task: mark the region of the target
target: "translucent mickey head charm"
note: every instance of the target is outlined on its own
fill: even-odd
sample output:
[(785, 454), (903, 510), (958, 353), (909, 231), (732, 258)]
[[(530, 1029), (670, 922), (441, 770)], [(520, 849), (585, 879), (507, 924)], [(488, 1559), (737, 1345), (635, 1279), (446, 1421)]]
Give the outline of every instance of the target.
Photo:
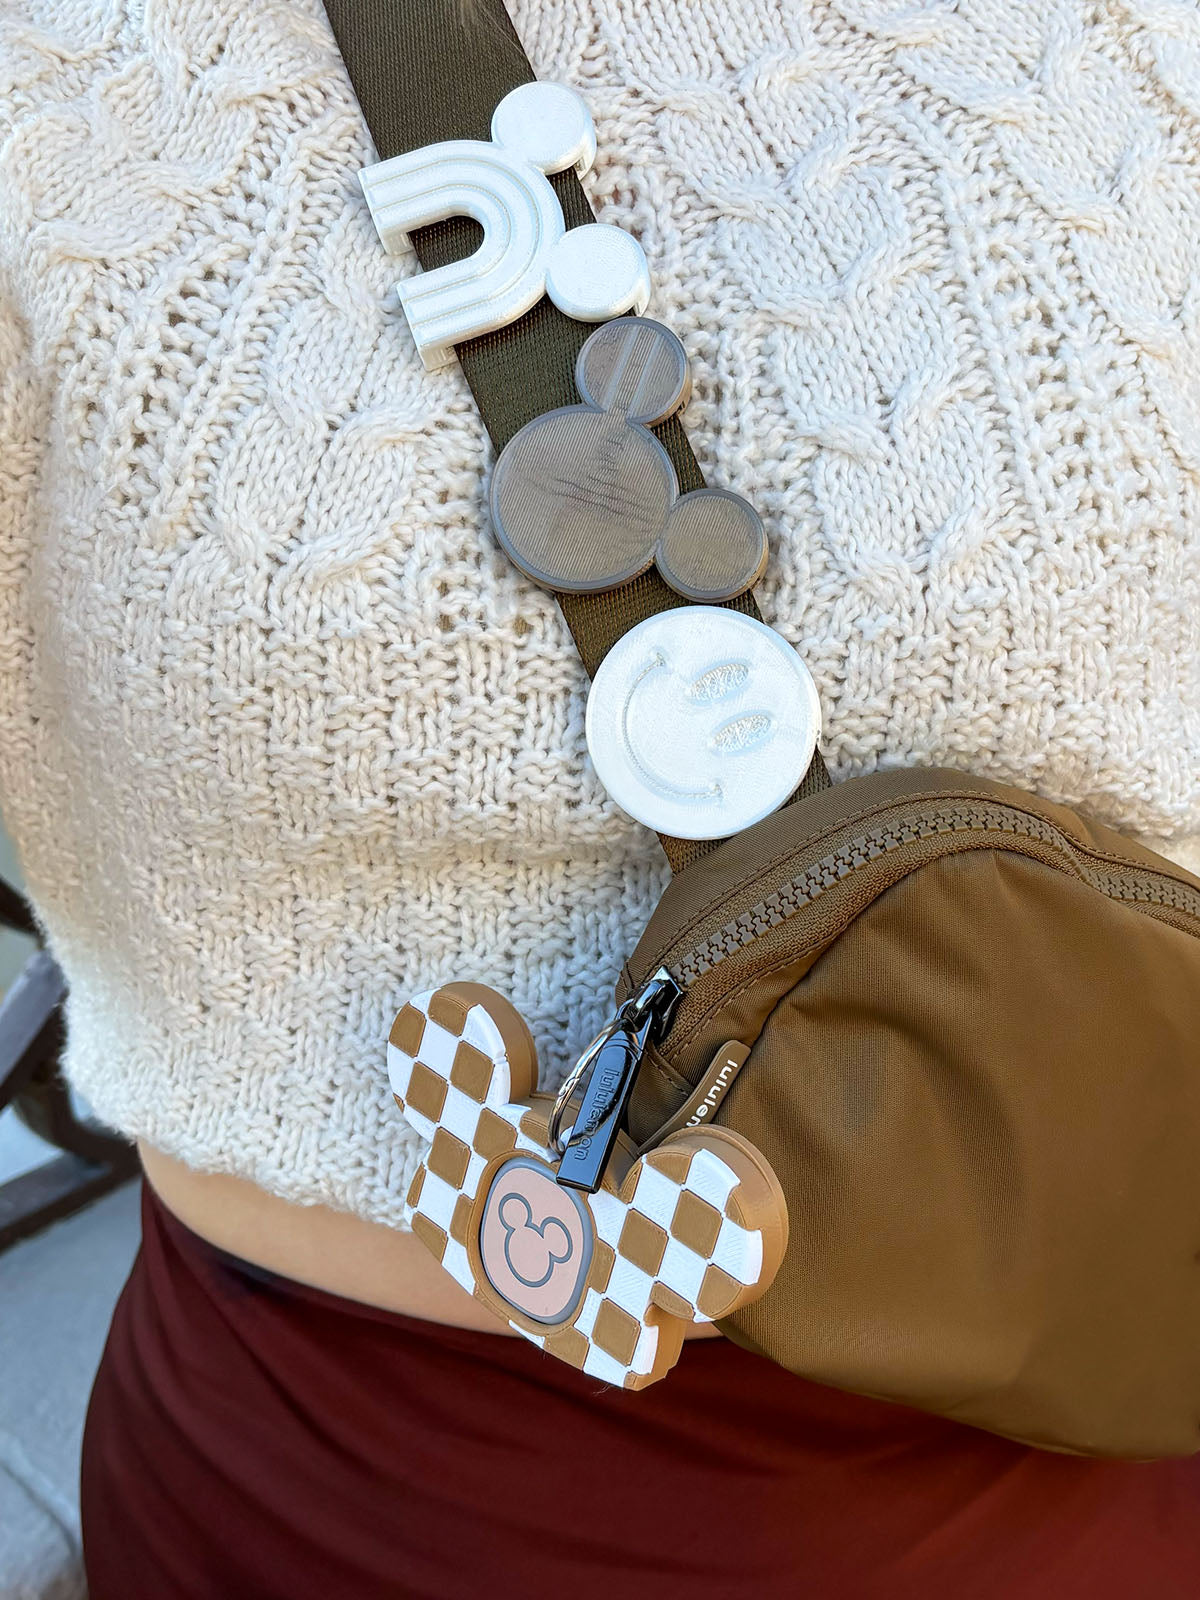
[(664, 1376), (678, 1358), (686, 1325), (720, 1318), (764, 1293), (779, 1268), (787, 1242), (787, 1208), (778, 1180), (759, 1151), (731, 1130), (709, 1126), (672, 1135), (639, 1157), (623, 1135), (600, 1190), (590, 1196), (558, 1185), (546, 1135), (554, 1097), (536, 1092), (536, 1056), (528, 1029), (508, 1000), (482, 985), (453, 983), (417, 996), (397, 1013), (388, 1042), (389, 1081), (404, 1117), (432, 1144), (409, 1193), (413, 1229), (460, 1285), (536, 1344), (592, 1376), (628, 1388), (638, 1389)]
[(412, 230), (452, 216), (470, 216), (484, 228), (484, 241), (473, 255), (403, 280), (396, 288), (425, 367), (433, 369), (453, 361), (455, 344), (505, 326), (523, 314), (546, 293), (564, 313), (583, 321), (601, 321), (647, 305), (650, 287), (647, 263), (638, 241), (614, 226), (594, 223), (567, 231), (558, 198), (546, 175), (573, 167), (582, 174), (591, 166), (597, 147), (591, 117), (581, 97), (564, 85), (532, 82), (512, 90), (497, 106), (491, 122), (492, 141), (456, 140), (428, 146), (362, 169), (360, 182), (383, 246), (395, 251)]
[(766, 536), (759, 516), (744, 499), (725, 490), (704, 488), (682, 496), (670, 457), (650, 429), (684, 405), (690, 388), (686, 355), (678, 338), (663, 325), (645, 318), (618, 318), (590, 335), (576, 365), (576, 385), (585, 403), (557, 409), (534, 419), (510, 440), (496, 462), (490, 492), (490, 510), (496, 535), (514, 563), (538, 584), (558, 592), (602, 592), (623, 584), (656, 564), (665, 581), (678, 593), (694, 601), (710, 603), (731, 599), (755, 585), (769, 557)]

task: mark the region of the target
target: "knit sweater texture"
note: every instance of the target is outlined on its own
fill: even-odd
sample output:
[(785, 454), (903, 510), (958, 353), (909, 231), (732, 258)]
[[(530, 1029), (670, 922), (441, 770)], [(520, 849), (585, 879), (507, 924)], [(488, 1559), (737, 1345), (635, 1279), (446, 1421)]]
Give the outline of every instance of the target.
[[(417, 1146), (388, 1093), (384, 1040), (409, 993), (460, 976), (497, 985), (530, 1019), (550, 1085), (591, 1035), (668, 873), (655, 838), (608, 801), (585, 757), (585, 678), (555, 602), (508, 566), (485, 516), (487, 440), (459, 370), (423, 371), (392, 290), (415, 260), (383, 255), (356, 182), (371, 143), (318, 0), (3, 0), (0, 19), (0, 801), (39, 920), (70, 984), (66, 1068), (102, 1117), (188, 1163), (401, 1226)], [(815, 674), (835, 778), (911, 763), (971, 769), (1074, 805), (1200, 869), (1200, 13), (1190, 0), (517, 0), (512, 15), (537, 73), (582, 90), (599, 129), (599, 161), (586, 183), (599, 217), (634, 231), (652, 266), (654, 314), (682, 336), (696, 375), (685, 423), (709, 480), (749, 497), (767, 521), (772, 559), (758, 602)]]

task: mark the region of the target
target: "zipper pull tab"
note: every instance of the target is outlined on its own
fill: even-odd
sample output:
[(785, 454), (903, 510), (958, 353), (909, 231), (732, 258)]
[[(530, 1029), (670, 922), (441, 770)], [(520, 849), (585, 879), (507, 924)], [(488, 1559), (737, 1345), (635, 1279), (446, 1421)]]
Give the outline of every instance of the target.
[[(659, 969), (627, 1000), (584, 1053), (563, 1084), (547, 1126), (552, 1147), (561, 1155), (556, 1180), (565, 1186), (593, 1194), (601, 1185), (647, 1045), (665, 1033), (684, 990), (664, 967)], [(562, 1116), (582, 1083), (582, 1099), (573, 1125), (564, 1139), (561, 1133)]]

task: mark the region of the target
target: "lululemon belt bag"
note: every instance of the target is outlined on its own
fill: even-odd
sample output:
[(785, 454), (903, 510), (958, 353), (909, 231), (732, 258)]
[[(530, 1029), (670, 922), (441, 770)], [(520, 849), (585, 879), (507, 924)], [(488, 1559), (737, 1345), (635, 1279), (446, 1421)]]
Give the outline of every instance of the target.
[(815, 750), (820, 709), (800, 658), (759, 617), (750, 592), (768, 557), (761, 522), (734, 492), (705, 486), (677, 418), (687, 394), (687, 360), (674, 334), (646, 316), (646, 263), (631, 236), (595, 223), (578, 181), (596, 149), (586, 107), (568, 86), (537, 84), (498, 0), (327, 0), (327, 9), (380, 157), (360, 180), (385, 247), (417, 251), (399, 286), (400, 303), (426, 366), (460, 361), (498, 452), (490, 486), (492, 533), (519, 573), (557, 595), (589, 674), (588, 751), (615, 800), (660, 833), (675, 875), (622, 970), (612, 1018), (555, 1095), (539, 1092), (530, 1031), (506, 999), (464, 974), (401, 1004), (387, 1044), (388, 1069), (400, 1111), (429, 1142), (409, 1197), (414, 1229), (458, 1282), (550, 1354), (631, 1389), (668, 1377), (688, 1324), (712, 1319), (729, 1338), (814, 1381), (923, 1409), (1043, 1448), (1141, 1460), (1200, 1450), (1200, 880), (1110, 829), (1018, 789), (948, 770), (892, 771), (831, 786)]

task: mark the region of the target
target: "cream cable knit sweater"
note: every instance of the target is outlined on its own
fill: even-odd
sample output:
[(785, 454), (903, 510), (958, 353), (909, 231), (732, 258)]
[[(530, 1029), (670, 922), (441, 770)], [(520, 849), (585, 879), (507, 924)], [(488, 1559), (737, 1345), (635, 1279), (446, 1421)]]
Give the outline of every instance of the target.
[[(356, 183), (372, 148), (317, 0), (0, 0), (0, 515), (0, 798), (37, 908), (70, 982), (68, 1068), (103, 1116), (199, 1167), (237, 1172), (287, 1196), (399, 1222), (415, 1150), (387, 1090), (384, 1041), (395, 1008), (412, 990), (461, 974), (501, 986), (531, 1019), (552, 1081), (592, 1030), (667, 873), (653, 838), (609, 804), (583, 758), (584, 677), (554, 602), (507, 566), (485, 524), (483, 431), (458, 370), (422, 371), (389, 289), (403, 265), (382, 256)], [(892, 763), (969, 767), (1078, 805), (1200, 868), (1200, 12), (1187, 0), (517, 0), (514, 17), (538, 72), (581, 87), (598, 122), (597, 210), (639, 235), (652, 265), (656, 314), (684, 337), (697, 377), (687, 423), (711, 480), (747, 494), (768, 520), (773, 562), (759, 593), (764, 615), (802, 650), (822, 693), (830, 767), (841, 777)]]

